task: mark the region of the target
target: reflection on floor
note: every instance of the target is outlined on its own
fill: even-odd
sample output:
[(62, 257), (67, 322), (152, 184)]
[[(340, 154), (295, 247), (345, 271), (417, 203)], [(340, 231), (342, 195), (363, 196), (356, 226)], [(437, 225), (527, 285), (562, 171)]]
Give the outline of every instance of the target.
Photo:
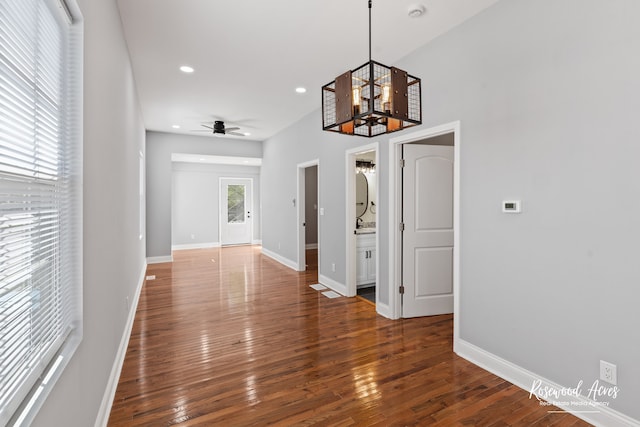
[(375, 304), (375, 295), (376, 291), (375, 284), (374, 286), (370, 286), (357, 289), (357, 295)]
[(391, 320), (377, 314), (374, 306), (361, 298), (327, 298), (309, 286), (319, 282), (313, 253), (308, 253), (309, 270), (299, 273), (263, 255), (260, 245), (174, 251), (172, 262), (149, 265), (143, 286), (128, 347), (111, 410), (108, 427), (203, 426), (422, 426), (439, 427), (462, 426), (529, 426), (580, 427), (589, 425), (552, 406), (543, 406), (527, 392), (457, 356), (453, 351), (453, 315)]
[(317, 281), (318, 267), (318, 253), (317, 249), (308, 249), (305, 251), (306, 263), (306, 270), (308, 274), (315, 275)]

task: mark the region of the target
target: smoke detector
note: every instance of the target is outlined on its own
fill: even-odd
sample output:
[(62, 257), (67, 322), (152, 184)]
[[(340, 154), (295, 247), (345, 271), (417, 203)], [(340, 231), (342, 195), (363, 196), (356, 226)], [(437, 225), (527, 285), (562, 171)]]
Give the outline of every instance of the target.
[(417, 18), (423, 16), (426, 12), (426, 8), (424, 5), (420, 4), (413, 4), (415, 5), (410, 5), (408, 8), (408, 16), (413, 18)]

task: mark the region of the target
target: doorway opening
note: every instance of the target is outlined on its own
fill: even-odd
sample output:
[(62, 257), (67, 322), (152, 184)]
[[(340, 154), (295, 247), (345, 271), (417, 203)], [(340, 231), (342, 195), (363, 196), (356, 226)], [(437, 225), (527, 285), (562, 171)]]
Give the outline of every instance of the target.
[(376, 166), (377, 160), (375, 151), (356, 154), (356, 166), (355, 170), (356, 176), (355, 202), (356, 260), (356, 291), (357, 295), (374, 304), (376, 303), (376, 256), (377, 252), (376, 239), (377, 224), (376, 219), (378, 196), (378, 192), (376, 176)]
[(454, 316), (454, 347), (459, 338), (459, 319), (460, 233), (460, 122), (453, 122), (448, 124), (390, 139), (390, 197), (389, 224), (392, 259), (389, 270), (391, 318), (410, 317), (451, 312)]
[(297, 271), (304, 271), (315, 268), (319, 265), (320, 226), (319, 215), (319, 196), (320, 192), (319, 165), (319, 160), (317, 159), (304, 163), (298, 164), (297, 183), (297, 238), (298, 250)]
[(346, 287), (346, 296), (359, 296), (378, 306), (380, 299), (378, 294), (379, 266), (379, 237), (378, 204), (379, 182), (379, 147), (377, 142), (346, 151), (346, 242), (346, 264), (347, 268)]

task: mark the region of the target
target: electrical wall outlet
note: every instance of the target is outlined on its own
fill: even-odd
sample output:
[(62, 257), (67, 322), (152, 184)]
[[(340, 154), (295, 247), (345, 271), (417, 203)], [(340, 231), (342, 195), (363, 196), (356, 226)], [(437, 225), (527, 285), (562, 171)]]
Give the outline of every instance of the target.
[(617, 368), (614, 364), (601, 360), (600, 361), (600, 379), (614, 385), (618, 384), (617, 383)]
[(335, 272), (336, 270), (336, 265), (337, 264), (333, 263), (331, 264), (332, 272)]

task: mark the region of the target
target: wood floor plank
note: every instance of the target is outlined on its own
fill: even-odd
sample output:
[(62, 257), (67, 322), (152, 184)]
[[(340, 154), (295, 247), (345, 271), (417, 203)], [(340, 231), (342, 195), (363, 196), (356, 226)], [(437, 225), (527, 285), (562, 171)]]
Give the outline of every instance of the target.
[(421, 426), (506, 426), (549, 425), (582, 427), (589, 425), (567, 413), (547, 413), (558, 408), (542, 406), (526, 392), (453, 354), (453, 317), (449, 315), (391, 321), (376, 314), (374, 306), (359, 298), (328, 298), (308, 286), (317, 282), (317, 252), (313, 250), (307, 253), (308, 271), (297, 273), (262, 255), (259, 245), (182, 251), (174, 252), (174, 262), (150, 265), (147, 274), (157, 277), (144, 283), (108, 426), (112, 427), (159, 426)]

